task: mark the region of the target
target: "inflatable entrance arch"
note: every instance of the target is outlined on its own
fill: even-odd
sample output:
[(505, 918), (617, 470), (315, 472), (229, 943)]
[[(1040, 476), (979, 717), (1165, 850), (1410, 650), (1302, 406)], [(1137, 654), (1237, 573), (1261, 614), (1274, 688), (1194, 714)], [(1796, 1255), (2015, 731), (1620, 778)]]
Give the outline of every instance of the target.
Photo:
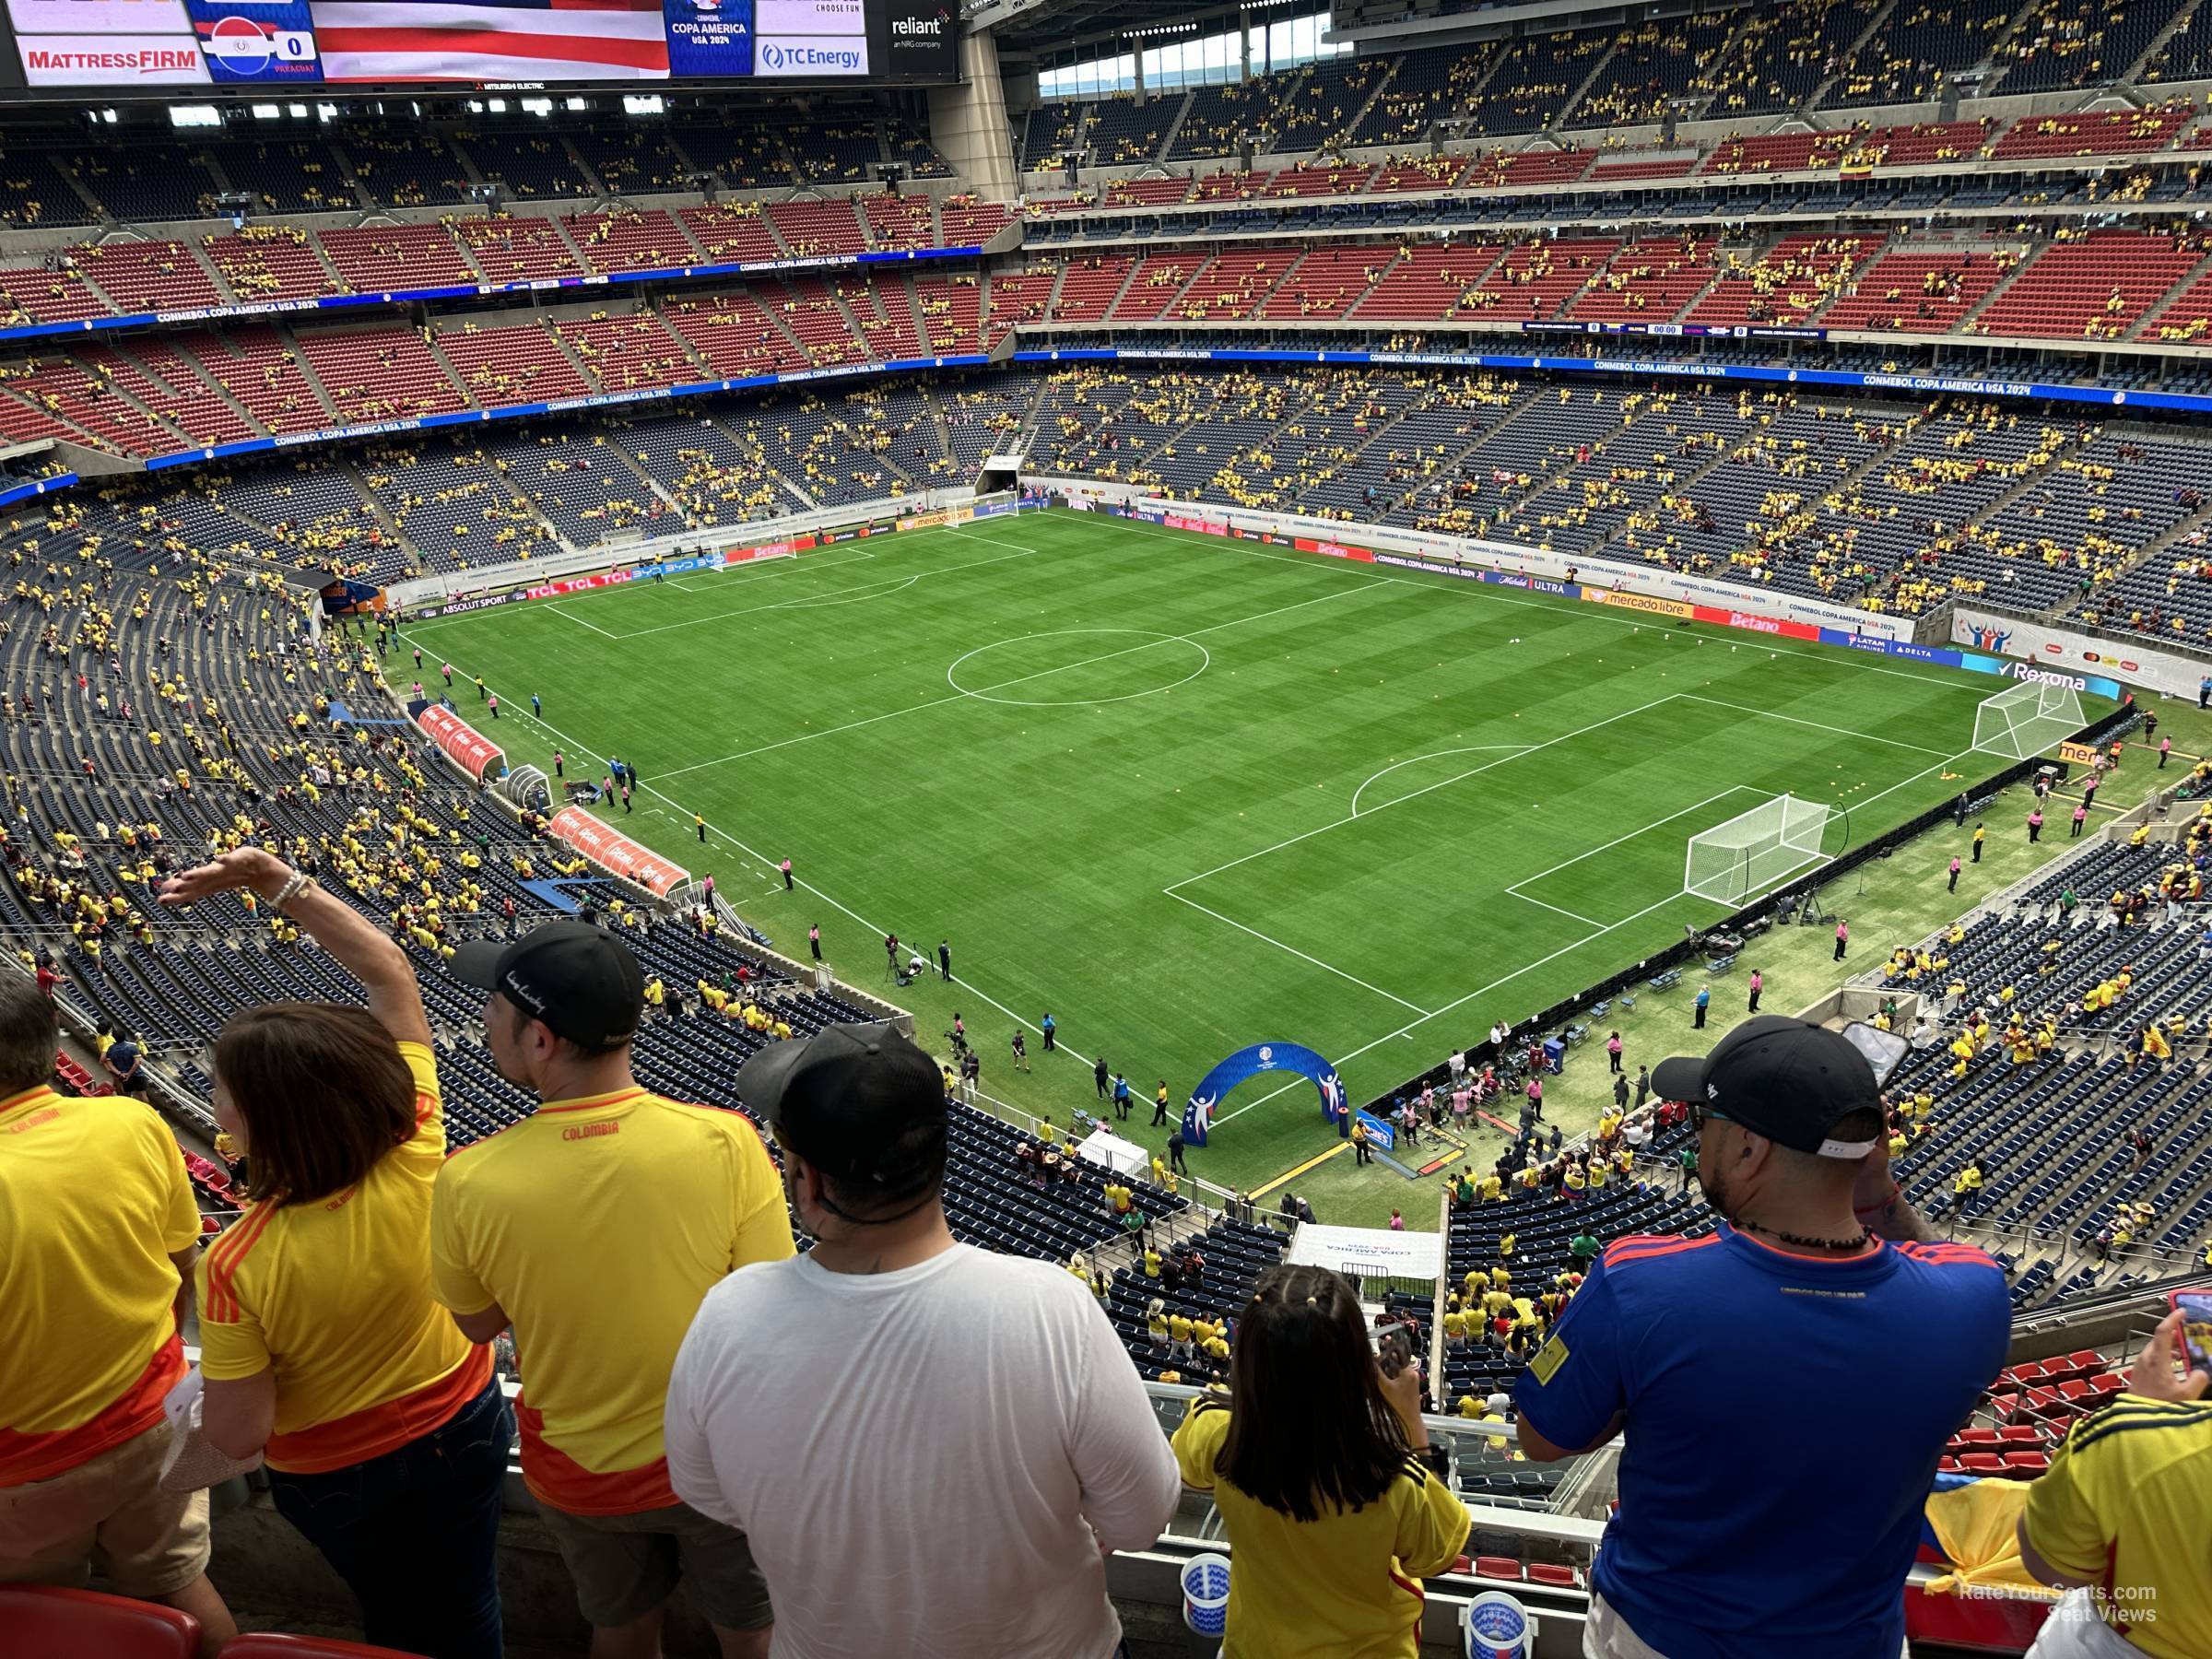
[(1183, 1112), (1182, 1136), (1187, 1146), (1205, 1147), (1216, 1103), (1239, 1085), (1258, 1075), (1279, 1072), (1309, 1078), (1317, 1088), (1324, 1118), (1343, 1135), (1349, 1134), (1349, 1116), (1346, 1094), (1335, 1067), (1318, 1053), (1307, 1047), (1285, 1041), (1253, 1045), (1226, 1057), (1211, 1069), (1193, 1091)]

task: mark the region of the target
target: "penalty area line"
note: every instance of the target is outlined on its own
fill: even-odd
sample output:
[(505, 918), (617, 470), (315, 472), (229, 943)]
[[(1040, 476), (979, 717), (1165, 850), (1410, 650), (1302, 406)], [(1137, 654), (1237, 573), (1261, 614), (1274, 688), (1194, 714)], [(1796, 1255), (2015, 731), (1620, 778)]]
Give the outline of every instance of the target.
[(1162, 894), (1324, 971), (1418, 1014), (1427, 1015), (1418, 1006), (1335, 966), (1170, 889), (1162, 889)]

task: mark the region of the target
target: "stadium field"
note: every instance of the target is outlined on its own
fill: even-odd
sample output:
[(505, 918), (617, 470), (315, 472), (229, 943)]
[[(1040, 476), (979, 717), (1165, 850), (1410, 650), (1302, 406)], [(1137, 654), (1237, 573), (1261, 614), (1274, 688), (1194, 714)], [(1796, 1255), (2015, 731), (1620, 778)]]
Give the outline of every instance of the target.
[[(645, 788), (621, 828), (717, 884), (782, 949), (803, 958), (813, 922), (840, 976), (913, 1007), (928, 1040), (960, 1012), (983, 1058), (986, 1092), (1060, 1122), (1096, 1103), (1088, 1061), (1102, 1054), (1146, 1102), (1164, 1077), (1177, 1108), (1211, 1064), (1255, 1041), (1302, 1041), (1340, 1065), (1355, 1100), (1388, 1087), (1504, 1018), (1517, 1020), (1725, 913), (1683, 891), (1688, 837), (1786, 792), (1831, 806), (1829, 853), (1946, 799), (1999, 762), (1971, 751), (1976, 704), (2002, 687), (1992, 677), (1639, 617), (1619, 610), (1059, 511), (844, 544), (806, 555), (409, 626), (434, 692), (441, 660), (455, 665), (454, 701), (522, 762), (565, 747), (569, 778), (598, 777), (610, 752), (638, 767)], [(1229, 1185), (1260, 1184), (1330, 1146), (1312, 1088), (1257, 1079), (1220, 1104), (1212, 1146), (1190, 1154), (1194, 1172)], [(887, 931), (932, 958), (933, 978), (903, 991), (885, 985)], [(1011, 1073), (1006, 1039), (1028, 1027), (1034, 1074)], [(1065, 1053), (1042, 1056), (1034, 1027), (1050, 1010)], [(468, 681), (479, 674), (502, 703), (488, 723)], [(957, 986), (933, 977), (938, 940), (950, 941)], [(798, 885), (787, 893), (771, 865), (788, 855)], [(386, 674), (404, 688), (412, 665), (395, 651)], [(1147, 1105), (1130, 1126), (1157, 1147)]]

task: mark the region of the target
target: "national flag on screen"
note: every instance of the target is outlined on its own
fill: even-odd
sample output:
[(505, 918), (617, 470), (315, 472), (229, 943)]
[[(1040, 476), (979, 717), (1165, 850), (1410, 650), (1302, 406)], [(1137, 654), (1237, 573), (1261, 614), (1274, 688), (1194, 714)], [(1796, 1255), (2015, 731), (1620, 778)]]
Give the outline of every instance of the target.
[(563, 81), (668, 77), (669, 68), (661, 0), (315, 0), (315, 31), (327, 81)]

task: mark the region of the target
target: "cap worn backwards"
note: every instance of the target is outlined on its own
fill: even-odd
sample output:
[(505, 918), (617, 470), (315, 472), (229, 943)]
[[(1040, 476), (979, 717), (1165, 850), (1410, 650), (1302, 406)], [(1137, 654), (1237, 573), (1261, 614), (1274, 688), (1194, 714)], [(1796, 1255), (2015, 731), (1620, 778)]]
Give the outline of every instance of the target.
[(499, 993), (559, 1036), (586, 1049), (600, 1050), (634, 1037), (642, 1014), (644, 981), (641, 967), (628, 947), (603, 929), (582, 921), (563, 920), (544, 924), (516, 942), (487, 941), (460, 945), (452, 959), (451, 971), (460, 981)]
[(1841, 1032), (1800, 1019), (1777, 1015), (1754, 1018), (1735, 1026), (1705, 1057), (1679, 1056), (1662, 1061), (1651, 1073), (1653, 1088), (1661, 1098), (1702, 1104), (1713, 1114), (1796, 1151), (1838, 1159), (1858, 1159), (1875, 1149), (1875, 1140), (1840, 1141), (1830, 1137), (1831, 1127), (1856, 1111), (1880, 1111), (1879, 1083), (1869, 1059)]

